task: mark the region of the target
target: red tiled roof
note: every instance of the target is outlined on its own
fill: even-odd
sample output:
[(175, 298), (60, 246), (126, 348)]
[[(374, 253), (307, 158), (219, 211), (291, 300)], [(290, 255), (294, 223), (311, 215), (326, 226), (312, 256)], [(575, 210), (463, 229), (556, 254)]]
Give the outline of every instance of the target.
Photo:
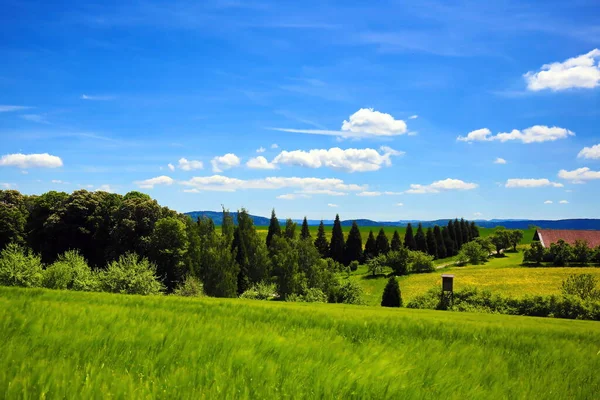
[(600, 246), (600, 230), (562, 230), (542, 229), (538, 229), (534, 235), (534, 240), (540, 240), (540, 241), (544, 247), (549, 248), (551, 243), (556, 243), (561, 239), (571, 245), (574, 245), (576, 240), (582, 240), (587, 242), (590, 247)]

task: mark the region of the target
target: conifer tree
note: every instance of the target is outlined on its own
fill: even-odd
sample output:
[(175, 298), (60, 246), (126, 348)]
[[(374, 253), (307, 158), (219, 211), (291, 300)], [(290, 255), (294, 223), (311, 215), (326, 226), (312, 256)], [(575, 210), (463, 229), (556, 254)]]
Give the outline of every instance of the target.
[(301, 234), (300, 236), (302, 240), (308, 239), (312, 237), (311, 236), (308, 224), (307, 219), (308, 218), (304, 217), (301, 229)]
[(314, 244), (320, 254), (322, 258), (327, 258), (329, 255), (329, 246), (326, 237), (324, 225), (323, 221), (321, 219), (317, 234)]
[(461, 218), (460, 223), (461, 230), (462, 236), (462, 243), (464, 244), (470, 241), (470, 229), (468, 223), (463, 219), (465, 218)]
[(428, 253), (429, 254), (435, 258), (436, 258), (440, 257), (438, 255), (437, 246), (434, 235), (432, 227), (428, 227), (426, 233), (426, 238)]
[(404, 241), (404, 246), (408, 248), (410, 250), (417, 250), (417, 246), (413, 233), (413, 231), (411, 223), (408, 223), (405, 234)]
[(480, 237), (480, 236), (479, 230), (475, 222), (471, 222), (470, 226), (471, 238), (474, 239)]
[(342, 263), (344, 262), (344, 250), (345, 244), (343, 232), (340, 219), (337, 213), (336, 216), (333, 227), (332, 231), (332, 235), (329, 247), (329, 256), (335, 261)]
[(419, 223), (415, 237), (416, 246), (416, 250), (426, 253), (428, 253), (426, 237), (421, 223)]
[(266, 241), (267, 247), (270, 247), (272, 240), (273, 236), (278, 235), (276, 236), (281, 236), (281, 228), (278, 220), (275, 213), (275, 211), (273, 208), (272, 212), (269, 226)]
[(447, 227), (443, 227), (442, 230), (442, 236), (446, 250), (446, 257), (450, 257), (455, 255), (457, 254), (454, 241), (451, 239), (450, 234), (450, 229)]
[(395, 230), (392, 238), (390, 246), (392, 251), (397, 251), (401, 249), (402, 245), (401, 239), (399, 235), (397, 230)]
[(402, 307), (402, 300), (400, 288), (397, 280), (395, 276), (391, 276), (388, 281), (384, 289), (382, 297), (381, 306), (386, 307)]
[(454, 225), (455, 240), (457, 251), (459, 251), (463, 244), (464, 243), (462, 239), (463, 238), (462, 231), (460, 224), (460, 222), (456, 218), (453, 223)]
[(442, 231), (438, 225), (436, 225), (433, 231), (436, 245), (437, 249), (437, 254), (438, 258), (442, 259), (447, 257), (447, 253), (446, 249), (445, 242), (442, 235)]
[(235, 226), (233, 219), (229, 211), (223, 207), (223, 213), (221, 231), (222, 229), (222, 235), (228, 243), (231, 243), (234, 234)]
[(371, 229), (367, 240), (367, 242), (366, 240), (364, 255), (365, 259), (369, 259), (373, 258), (377, 256), (377, 252), (376, 241), (372, 230)]
[(387, 237), (383, 228), (380, 228), (380, 230), (376, 238), (376, 251), (377, 255), (385, 255), (389, 252), (390, 248), (389, 242)]
[(285, 228), (284, 235), (288, 240), (294, 240), (296, 237), (296, 230), (297, 224), (291, 219), (287, 219)]
[(353, 261), (362, 261), (363, 257), (362, 240), (359, 228), (355, 220), (352, 225), (351, 229), (348, 235), (345, 246), (345, 262), (347, 266)]
[(456, 243), (456, 235), (454, 227), (454, 224), (452, 220), (449, 220), (448, 223), (447, 227), (448, 231), (448, 234), (451, 240), (455, 243)]

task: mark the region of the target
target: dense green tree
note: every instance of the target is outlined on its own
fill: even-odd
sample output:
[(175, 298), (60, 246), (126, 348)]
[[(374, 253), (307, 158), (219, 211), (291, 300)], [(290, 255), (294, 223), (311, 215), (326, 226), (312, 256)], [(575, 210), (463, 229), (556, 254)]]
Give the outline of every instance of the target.
[[(447, 226), (447, 228), (448, 234), (453, 244), (452, 249), (452, 255), (453, 255), (457, 254), (458, 250), (458, 242), (455, 229), (453, 220), (449, 220)], [(448, 252), (448, 248), (447, 246), (447, 250)]]
[(470, 225), (471, 238), (474, 239), (480, 237), (479, 229), (475, 223), (476, 222), (471, 222)]
[(410, 250), (417, 250), (417, 246), (416, 241), (413, 234), (413, 231), (411, 223), (408, 223), (405, 234), (404, 241), (404, 246)]
[(418, 226), (415, 236), (416, 247), (418, 251), (420, 251), (424, 253), (428, 253), (427, 242), (425, 234), (421, 223), (419, 223)]
[(223, 214), (222, 219), (222, 223), (221, 227), (222, 235), (228, 243), (232, 242), (235, 230), (235, 226), (233, 218), (228, 210), (223, 207), (222, 214)]
[(404, 275), (408, 274), (409, 270), (410, 258), (410, 252), (406, 247), (402, 247), (396, 251), (391, 251), (387, 254), (386, 259), (386, 265), (393, 270), (395, 275)]
[(270, 246), (273, 236), (278, 235), (276, 236), (281, 236), (281, 228), (278, 220), (275, 213), (275, 211), (273, 208), (271, 215), (270, 222), (266, 239), (266, 243), (267, 247), (271, 247)]
[(547, 252), (543, 245), (538, 241), (533, 241), (530, 246), (530, 248), (524, 251), (524, 262), (532, 262), (538, 265), (542, 263)]
[(402, 244), (401, 239), (399, 235), (397, 230), (394, 230), (394, 233), (391, 241), (390, 246), (391, 251), (397, 251), (401, 249), (402, 248)]
[(392, 275), (389, 279), (384, 289), (382, 297), (381, 306), (386, 307), (402, 307), (402, 301), (400, 288), (396, 277)]
[(377, 249), (375, 237), (372, 230), (370, 230), (368, 238), (365, 245), (364, 255), (365, 259), (369, 259), (373, 258), (377, 256)]
[(185, 223), (179, 219), (170, 217), (159, 219), (156, 223), (149, 242), (150, 248), (149, 255), (149, 259), (157, 265), (157, 274), (164, 284), (168, 291), (172, 291), (183, 278), (187, 272), (185, 269), (185, 263), (189, 246), (189, 242)]
[(363, 257), (363, 250), (361, 234), (358, 225), (354, 220), (346, 241), (345, 248), (345, 264), (348, 265), (353, 261), (362, 261)]
[(344, 236), (339, 215), (336, 215), (332, 231), (332, 235), (329, 247), (329, 256), (335, 261), (340, 263), (344, 263), (344, 251), (345, 243)]
[(203, 279), (204, 290), (207, 295), (215, 297), (237, 297), (239, 267), (236, 262), (234, 255), (231, 251), (231, 245), (226, 236), (220, 236), (213, 235), (214, 245), (207, 249), (205, 256)]
[(552, 243), (550, 246), (549, 252), (552, 258), (553, 265), (558, 266), (564, 266), (574, 259), (573, 251), (572, 247), (568, 243), (561, 239), (556, 243)]
[(376, 254), (379, 255), (385, 255), (390, 251), (390, 247), (388, 239), (383, 228), (380, 228), (379, 232), (376, 238)]
[(310, 239), (301, 239), (296, 242), (294, 251), (296, 251), (298, 255), (298, 272), (300, 275), (299, 281), (301, 286), (308, 288), (316, 288), (323, 289), (322, 283), (323, 275), (323, 271), (326, 267), (326, 262), (322, 258)]
[(471, 240), (470, 233), (470, 228), (468, 223), (464, 219), (463, 217), (459, 222), (461, 228), (462, 238), (462, 242), (463, 244), (468, 242)]
[(300, 238), (304, 240), (305, 239), (309, 239), (312, 237), (311, 236), (308, 224), (307, 219), (308, 218), (304, 217), (301, 229), (301, 233)]
[(285, 228), (284, 235), (288, 240), (295, 240), (296, 236), (296, 230), (297, 224), (291, 219), (287, 219)]
[(442, 231), (438, 225), (435, 225), (434, 229), (433, 230), (434, 238), (437, 251), (437, 257), (441, 259), (445, 258), (447, 257), (447, 253), (444, 239), (442, 233)]
[(432, 227), (428, 227), (426, 233), (426, 238), (428, 254), (429, 254), (435, 258), (439, 258), (438, 253), (437, 245)]
[[(593, 255), (592, 249), (590, 249), (587, 242), (582, 240), (576, 240), (573, 247), (573, 256), (572, 261), (583, 265), (587, 265), (590, 261)], [(512, 231), (515, 232), (517, 231)]]
[(29, 214), (26, 202), (26, 198), (19, 192), (15, 190), (0, 190), (0, 250), (4, 248), (8, 243), (15, 243), (21, 245), (25, 243), (25, 228)]
[(450, 257), (456, 255), (456, 250), (454, 241), (451, 238), (450, 233), (450, 229), (446, 226), (442, 228), (442, 236), (446, 250), (446, 257)]
[(461, 250), (460, 249), (465, 242), (463, 239), (462, 227), (461, 227), (459, 219), (455, 219), (453, 223), (454, 225), (455, 241), (457, 246), (457, 250)]
[(507, 249), (510, 245), (510, 232), (503, 227), (498, 227), (490, 238), (491, 243), (493, 244), (496, 250), (496, 254), (499, 256), (503, 250)]
[(321, 219), (319, 226), (316, 238), (314, 244), (317, 249), (321, 255), (322, 259), (328, 257), (329, 253), (329, 245), (326, 238), (325, 230), (323, 221)]
[(517, 247), (521, 241), (522, 241), (524, 236), (524, 232), (521, 230), (512, 230), (510, 231), (509, 232), (509, 237), (508, 237), (510, 244), (513, 248), (514, 253), (515, 252), (517, 251)]
[(270, 261), (266, 245), (260, 237), (257, 232), (252, 219), (246, 210), (243, 209), (238, 212), (237, 217), (238, 223), (235, 229), (232, 247), (234, 251), (236, 262), (239, 267), (238, 280), (238, 294), (243, 293), (253, 285), (267, 279), (270, 272)]
[(299, 261), (298, 252), (293, 250), (293, 244), (284, 238), (274, 236), (271, 243), (271, 253), (274, 273), (276, 277), (278, 292), (279, 296), (284, 300), (291, 294), (298, 294), (301, 288), (298, 271)]

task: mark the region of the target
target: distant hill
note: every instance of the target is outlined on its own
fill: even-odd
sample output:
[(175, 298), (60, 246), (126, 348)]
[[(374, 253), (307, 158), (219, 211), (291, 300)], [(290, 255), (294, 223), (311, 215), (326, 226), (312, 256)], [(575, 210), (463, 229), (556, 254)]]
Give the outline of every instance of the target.
[[(575, 219), (553, 220), (526, 220), (504, 219), (494, 219), (490, 220), (474, 220), (479, 227), (492, 228), (499, 226), (503, 226), (509, 229), (526, 229), (532, 226), (548, 229), (571, 229), (594, 230), (600, 230), (600, 219)], [(354, 221), (360, 226), (394, 226), (403, 227), (410, 223), (414, 225), (420, 222), (425, 227), (440, 225), (447, 225), (449, 219), (441, 219), (430, 221), (409, 220), (391, 221), (376, 221), (368, 219), (357, 219), (357, 220), (342, 220), (342, 226), (351, 226)], [(213, 219), (216, 225), (222, 225), (222, 211), (193, 211), (185, 214), (195, 220), (199, 217), (205, 216)], [(269, 225), (270, 218), (260, 216), (250, 215), (256, 226), (264, 226)], [(320, 224), (320, 220), (307, 220), (308, 224), (312, 226)], [(324, 220), (324, 225), (333, 225), (334, 220)], [(230, 212), (236, 222), (237, 216), (237, 212)], [(303, 220), (293, 220), (300, 224)], [(279, 218), (283, 222), (285, 218)]]

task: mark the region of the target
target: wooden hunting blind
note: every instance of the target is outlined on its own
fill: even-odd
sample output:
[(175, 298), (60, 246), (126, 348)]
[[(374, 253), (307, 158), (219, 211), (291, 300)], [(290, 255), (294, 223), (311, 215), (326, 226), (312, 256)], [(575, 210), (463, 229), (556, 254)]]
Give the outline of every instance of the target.
[(443, 274), (442, 277), (442, 291), (445, 292), (453, 292), (453, 283), (454, 275), (448, 274)]

